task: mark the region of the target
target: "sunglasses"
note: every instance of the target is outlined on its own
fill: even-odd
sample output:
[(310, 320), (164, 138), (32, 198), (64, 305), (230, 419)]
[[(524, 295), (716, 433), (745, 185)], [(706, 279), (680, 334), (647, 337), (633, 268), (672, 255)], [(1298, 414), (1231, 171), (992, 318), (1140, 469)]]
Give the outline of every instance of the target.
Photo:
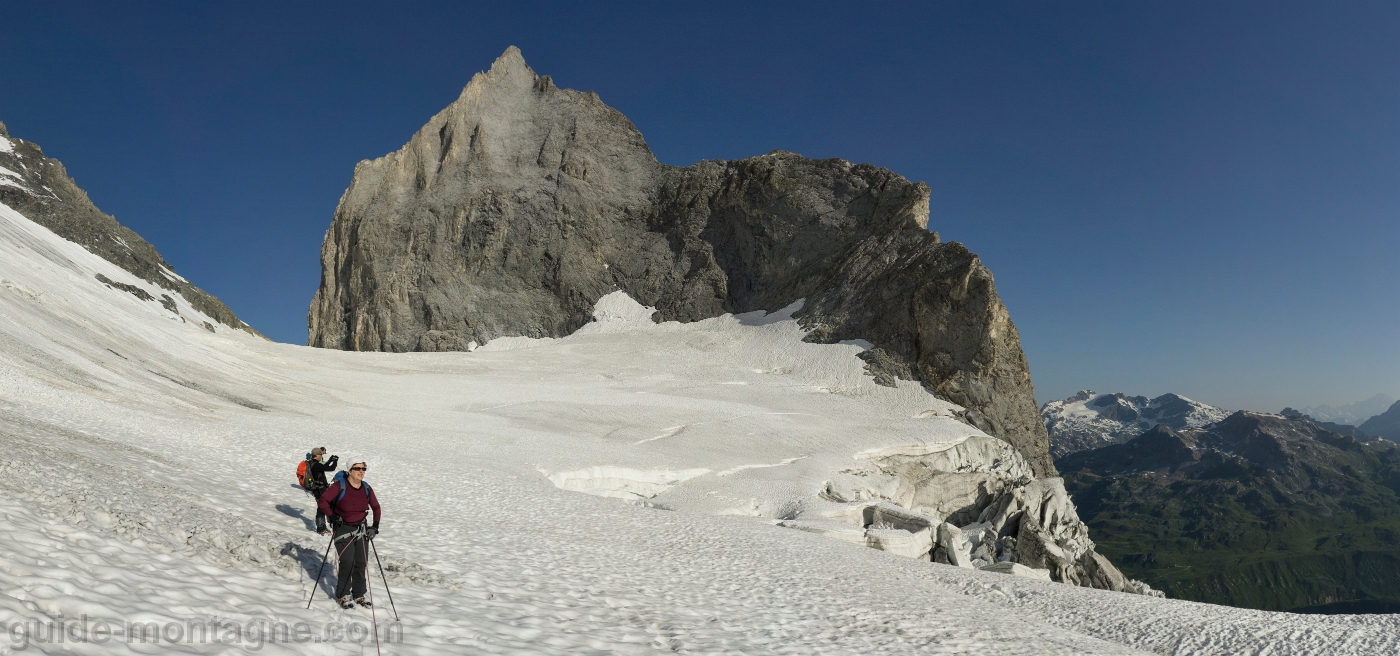
[(368, 469), (365, 467), (353, 467), (349, 470), (352, 471), (365, 471)]

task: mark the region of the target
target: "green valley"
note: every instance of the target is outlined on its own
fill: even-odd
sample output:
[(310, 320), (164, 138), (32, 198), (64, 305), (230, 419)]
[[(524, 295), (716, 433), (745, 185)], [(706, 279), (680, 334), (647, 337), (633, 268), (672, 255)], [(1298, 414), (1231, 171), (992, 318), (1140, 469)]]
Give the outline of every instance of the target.
[(1129, 575), (1164, 591), (1171, 597), (1250, 608), (1302, 612), (1394, 612), (1400, 608), (1400, 447), (1384, 438), (1365, 441), (1324, 429), (1306, 418), (1238, 412), (1205, 428), (1178, 431), (1160, 425), (1128, 442), (1065, 456), (1056, 462), (1100, 550)]

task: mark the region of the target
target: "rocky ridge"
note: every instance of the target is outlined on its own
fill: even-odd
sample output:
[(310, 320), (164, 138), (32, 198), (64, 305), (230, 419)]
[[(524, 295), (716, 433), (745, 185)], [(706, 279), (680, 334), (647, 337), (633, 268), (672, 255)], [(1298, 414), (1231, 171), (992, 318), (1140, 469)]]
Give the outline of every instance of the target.
[[(227, 326), (261, 336), (252, 327), (238, 319), (232, 311), (218, 299), (195, 286), (175, 272), (154, 247), (133, 231), (120, 224), (112, 216), (102, 213), (68, 175), (60, 161), (45, 156), (38, 145), (27, 141), (11, 138), (5, 125), (0, 122), (0, 201), (31, 220), (146, 281), (184, 297), (194, 309)], [(103, 279), (104, 284), (132, 293), (143, 300), (157, 301), (144, 290)], [(175, 311), (175, 304), (171, 298), (160, 299), (165, 308)]]
[(814, 342), (862, 339), (874, 345), (864, 356), (877, 383), (911, 379), (967, 410), (961, 419), (1014, 445), (1037, 477), (1054, 475), (1045, 428), (1036, 413), (1032, 384), (1017, 332), (996, 292), (992, 275), (972, 252), (927, 230), (929, 188), (877, 167), (835, 159), (813, 160), (782, 151), (738, 161), (708, 160), (683, 169), (658, 163), (634, 125), (593, 93), (561, 89), (547, 76), (537, 76), (513, 46), (395, 153), (358, 164), (322, 245), (322, 281), (308, 314), (310, 346), (380, 352), (468, 350), (502, 336), (561, 337), (589, 322), (597, 299), (618, 289), (657, 311), (657, 321), (692, 321), (720, 314), (779, 309), (804, 300), (798, 317)]
[(1367, 434), (1358, 427), (1350, 424), (1341, 424), (1329, 421), (1324, 421), (1291, 408), (1285, 407), (1279, 414), (1292, 418), (1301, 418), (1312, 422), (1322, 429), (1364, 441), (1374, 437)]
[(1400, 402), (1395, 402), (1384, 412), (1370, 418), (1357, 427), (1369, 435), (1383, 437), (1393, 441), (1400, 441)]
[(1056, 460), (1070, 454), (1127, 441), (1160, 424), (1178, 430), (1197, 428), (1222, 420), (1230, 414), (1225, 410), (1170, 393), (1151, 399), (1141, 396), (1128, 396), (1122, 393), (1101, 394), (1086, 389), (1064, 400), (1048, 402), (1040, 409), (1050, 437), (1050, 453)]

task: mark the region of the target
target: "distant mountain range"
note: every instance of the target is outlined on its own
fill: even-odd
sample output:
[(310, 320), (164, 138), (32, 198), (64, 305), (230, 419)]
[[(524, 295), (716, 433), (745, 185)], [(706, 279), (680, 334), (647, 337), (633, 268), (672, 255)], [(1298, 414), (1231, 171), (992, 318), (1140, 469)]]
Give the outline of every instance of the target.
[(1320, 406), (1306, 409), (1340, 421), (1334, 421), (1289, 408), (1278, 414), (1227, 411), (1173, 394), (1153, 398), (1086, 391), (1042, 406), (1056, 465), (1102, 553), (1121, 565), (1123, 573), (1179, 598), (1257, 609), (1334, 613), (1400, 612), (1400, 445), (1400, 402), (1353, 426), (1354, 413), (1367, 411), (1386, 396), (1343, 406)]
[(1228, 411), (1170, 393), (1151, 399), (1141, 396), (1129, 396), (1121, 393), (1098, 394), (1087, 389), (1064, 400), (1048, 402), (1040, 410), (1050, 435), (1050, 454), (1057, 459), (1081, 451), (1098, 448), (1127, 441), (1159, 425), (1163, 425), (1178, 430), (1201, 427), (1223, 419), (1229, 415)]
[(1319, 420), (1306, 414), (1291, 408), (1284, 408), (1280, 414), (1288, 417), (1309, 419), (1323, 429), (1361, 440), (1367, 440), (1374, 436), (1368, 434), (1358, 427), (1353, 425)]
[[(1259, 609), (1325, 613), (1400, 612), (1400, 445), (1381, 439), (1363, 440), (1328, 430), (1301, 414), (1273, 415), (1240, 411), (1208, 426), (1177, 431), (1162, 422), (1127, 442), (1078, 452), (1055, 461), (1101, 552), (1120, 565), (1123, 573), (1167, 592), (1170, 597)], [(1400, 424), (1399, 404), (1375, 419)]]
[(1382, 413), (1396, 403), (1396, 399), (1384, 394), (1378, 394), (1366, 400), (1340, 405), (1323, 404), (1299, 409), (1300, 412), (1320, 421), (1359, 426), (1369, 418)]

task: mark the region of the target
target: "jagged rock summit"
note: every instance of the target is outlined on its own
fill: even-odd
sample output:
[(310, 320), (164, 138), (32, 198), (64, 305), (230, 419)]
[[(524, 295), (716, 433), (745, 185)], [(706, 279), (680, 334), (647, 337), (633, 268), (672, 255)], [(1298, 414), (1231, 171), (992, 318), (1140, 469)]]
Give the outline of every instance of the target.
[(513, 46), (394, 154), (358, 164), (322, 245), (322, 282), (309, 311), (309, 344), (347, 350), (408, 351), (467, 350), (501, 336), (563, 336), (589, 322), (597, 299), (618, 289), (657, 311), (656, 320), (693, 321), (729, 312), (772, 311), (805, 301), (797, 316), (814, 342), (864, 339), (875, 346), (864, 355), (878, 383), (910, 378), (967, 409), (965, 420), (1015, 445), (1039, 477), (1055, 474), (1018, 334), (995, 290), (992, 275), (968, 249), (927, 230), (929, 188), (882, 168), (835, 159), (813, 160), (783, 151), (736, 161), (707, 160), (683, 169), (658, 163), (634, 125), (592, 93), (563, 89), (531, 70)]

